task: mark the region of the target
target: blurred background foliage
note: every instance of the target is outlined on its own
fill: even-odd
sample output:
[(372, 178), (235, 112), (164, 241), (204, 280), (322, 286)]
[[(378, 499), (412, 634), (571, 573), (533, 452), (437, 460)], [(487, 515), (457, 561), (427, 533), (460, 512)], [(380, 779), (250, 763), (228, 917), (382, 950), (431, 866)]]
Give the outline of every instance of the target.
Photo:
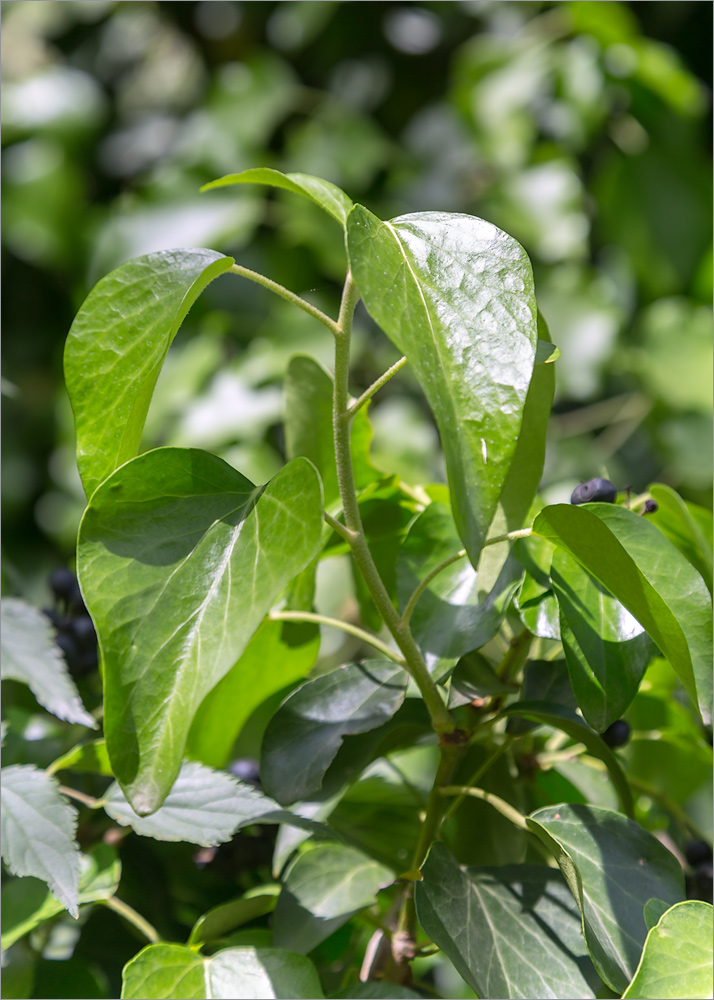
[[(200, 185), (225, 173), (262, 165), (326, 176), (384, 218), (421, 209), (465, 212), (489, 219), (519, 238), (533, 259), (539, 303), (562, 354), (543, 490), (547, 500), (566, 499), (576, 482), (604, 472), (620, 487), (663, 480), (699, 504), (711, 502), (711, 360), (710, 5), (698, 3), (542, 2), (355, 3), (325, 2), (16, 2), (2, 3), (3, 145), (4, 394), (3, 505), (6, 588), (40, 596), (47, 568), (70, 558), (84, 500), (74, 465), (72, 420), (62, 382), (61, 349), (74, 313), (94, 282), (123, 260), (155, 249), (207, 245), (233, 255), (335, 312), (345, 261), (338, 227), (307, 202), (255, 188), (199, 193)], [(329, 366), (332, 344), (318, 324), (245, 282), (222, 278), (200, 299), (172, 348), (147, 425), (146, 446), (172, 442), (214, 449), (256, 481), (266, 480), (282, 463), (281, 382), (290, 354), (307, 351)], [(417, 388), (406, 373), (385, 389), (372, 409), (375, 462), (414, 483), (443, 477), (436, 433)], [(362, 312), (356, 341), (355, 385), (363, 388), (396, 356)]]

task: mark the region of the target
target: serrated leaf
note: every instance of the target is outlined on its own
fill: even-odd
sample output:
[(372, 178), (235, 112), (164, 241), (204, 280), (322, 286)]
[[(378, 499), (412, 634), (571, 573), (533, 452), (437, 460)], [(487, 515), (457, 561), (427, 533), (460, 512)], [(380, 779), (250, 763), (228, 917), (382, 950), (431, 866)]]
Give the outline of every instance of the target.
[(277, 946), (305, 954), (309, 952), (345, 923), (356, 913), (375, 902), (378, 890), (394, 883), (394, 872), (353, 847), (341, 844), (321, 843), (297, 856), (286, 872), (284, 883), (273, 917), (273, 939)]
[(311, 798), (320, 790), (325, 773), (341, 747), (345, 736), (364, 733), (379, 727), (394, 715), (404, 700), (408, 677), (404, 669), (389, 661), (371, 660), (360, 664), (349, 664), (308, 681), (291, 694), (274, 715), (265, 732), (261, 755), (261, 778), (266, 789), (280, 802), (286, 804)]
[(79, 851), (75, 838), (77, 811), (63, 798), (54, 779), (31, 765), (15, 765), (2, 769), (1, 787), (2, 809), (0, 813), (2, 856), (9, 870), (17, 876), (33, 876), (46, 882), (52, 892), (73, 917), (78, 917)]
[(275, 907), (280, 889), (278, 885), (260, 887), (247, 893), (241, 897), (213, 908), (199, 918), (192, 928), (187, 944), (191, 947), (201, 946), (205, 943), (217, 940), (246, 923), (272, 912)]
[(538, 810), (527, 819), (528, 827), (538, 835), (554, 854), (582, 913), (583, 929), (591, 957), (599, 973), (610, 988), (620, 993), (626, 988), (638, 964), (647, 933), (644, 912), (645, 902), (655, 897), (673, 905), (684, 897), (684, 877), (678, 861), (653, 835), (631, 820), (617, 813), (594, 806), (560, 805)]
[(701, 577), (668, 539), (653, 525), (631, 511), (606, 503), (580, 505), (556, 505), (544, 508), (534, 522), (533, 531), (569, 552), (618, 599), (644, 627), (677, 672), (685, 688), (707, 722), (711, 720), (712, 700), (711, 640), (712, 632), (712, 611), (711, 598)]
[(123, 968), (122, 1000), (174, 1000), (179, 996), (185, 1000), (300, 1000), (320, 1000), (324, 997), (317, 973), (311, 962), (303, 956), (279, 949), (269, 948), (239, 947), (224, 949), (209, 957), (198, 956), (192, 949), (179, 945), (159, 944), (146, 947)]
[[(63, 906), (47, 888), (44, 882), (34, 878), (11, 879), (2, 886), (2, 948), (6, 949), (41, 923), (63, 912)], [(101, 843), (92, 847), (89, 853), (80, 855), (80, 873), (78, 901), (80, 905), (108, 899), (115, 894), (121, 876), (121, 865), (116, 850), (111, 846)]]
[(562, 876), (551, 868), (531, 865), (510, 865), (491, 868), (461, 868), (442, 843), (434, 843), (422, 869), (423, 879), (415, 885), (415, 899), (419, 923), (432, 940), (444, 951), (461, 975), (482, 998), (562, 998), (566, 1000), (595, 997), (600, 982), (588, 958), (581, 932), (579, 914)]
[(714, 989), (712, 936), (714, 932), (714, 926), (712, 906), (705, 902), (691, 900), (675, 904), (663, 914), (657, 924), (649, 930), (637, 971), (623, 995), (623, 1000), (695, 1000), (712, 997)]
[(1, 616), (2, 677), (19, 681), (28, 685), (40, 705), (62, 720), (96, 729), (97, 722), (86, 710), (53, 637), (53, 631), (46, 616), (22, 600), (15, 598), (6, 598), (2, 601)]
[(291, 461), (264, 487), (258, 488), (216, 456), (193, 449), (163, 448), (141, 455), (115, 472), (93, 495), (79, 528), (78, 573), (86, 602), (95, 623), (104, 670), (106, 739), (113, 771), (136, 811), (146, 815), (160, 807), (178, 773), (192, 720), (204, 697), (237, 661), (280, 592), (312, 558), (320, 544), (322, 525), (321, 487), (314, 469), (304, 458)]
[(195, 762), (186, 761), (183, 765), (177, 779), (161, 807), (150, 816), (140, 816), (135, 813), (118, 784), (112, 784), (100, 802), (110, 817), (122, 826), (130, 826), (138, 834), (160, 840), (189, 842), (208, 847), (227, 842), (239, 828), (257, 823), (284, 823), (305, 827), (309, 830), (320, 830), (320, 826), (283, 809), (270, 798), (250, 785), (236, 779), (224, 772), (213, 770)]
[(643, 627), (625, 607), (617, 600), (566, 551), (559, 549), (554, 555), (551, 570), (551, 577), (560, 612), (560, 631), (572, 686), (579, 706), (587, 722), (598, 732), (602, 732), (614, 721), (621, 717), (636, 694), (652, 652), (652, 644)]
[(204, 185), (200, 190), (205, 191), (214, 188), (243, 183), (266, 185), (291, 191), (311, 200), (339, 222), (344, 228), (346, 224), (347, 216), (353, 205), (352, 201), (340, 188), (328, 181), (313, 176), (300, 173), (285, 174), (272, 168), (255, 168), (236, 173), (230, 174)]
[(90, 293), (74, 320), (66, 343), (64, 361), (65, 379), (74, 414), (77, 434), (77, 462), (87, 497), (114, 470), (137, 453), (146, 416), (156, 381), (171, 343), (190, 308), (208, 283), (233, 265), (233, 259), (207, 249), (183, 249), (152, 253), (126, 262), (102, 279)]
[(385, 224), (358, 204), (348, 215), (347, 240), (351, 268), (368, 311), (408, 359), (434, 413), (444, 451), (457, 530), (475, 567), (514, 454), (534, 362), (537, 336), (537, 316), (531, 267), (527, 255), (517, 242), (491, 224), (471, 216), (433, 212), (402, 216)]

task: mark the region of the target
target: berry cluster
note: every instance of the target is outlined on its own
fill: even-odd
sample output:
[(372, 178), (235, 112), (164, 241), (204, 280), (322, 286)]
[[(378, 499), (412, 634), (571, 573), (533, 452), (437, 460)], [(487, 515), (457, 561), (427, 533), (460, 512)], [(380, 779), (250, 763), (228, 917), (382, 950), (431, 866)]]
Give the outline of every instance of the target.
[(55, 607), (43, 610), (57, 630), (56, 642), (63, 654), (72, 676), (81, 676), (96, 670), (98, 663), (96, 634), (92, 620), (87, 612), (77, 580), (73, 573), (67, 567), (59, 567), (50, 574), (49, 583), (55, 599)]

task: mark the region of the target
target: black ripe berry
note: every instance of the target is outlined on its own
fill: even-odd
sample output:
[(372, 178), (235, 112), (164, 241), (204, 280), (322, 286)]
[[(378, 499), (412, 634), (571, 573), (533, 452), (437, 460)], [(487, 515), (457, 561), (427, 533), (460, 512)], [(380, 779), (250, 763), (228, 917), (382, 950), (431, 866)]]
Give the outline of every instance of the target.
[(630, 736), (630, 726), (625, 720), (621, 719), (612, 723), (602, 734), (602, 739), (609, 747), (614, 748), (622, 746), (626, 744)]
[(603, 478), (595, 478), (583, 483), (576, 487), (571, 496), (571, 504), (582, 504), (592, 502), (599, 502), (614, 503), (617, 491), (613, 484), (610, 481)]
[(685, 848), (685, 852), (688, 863), (693, 868), (701, 864), (712, 861), (712, 847), (704, 840), (697, 839), (688, 842)]
[(69, 601), (73, 598), (77, 584), (74, 574), (67, 567), (59, 567), (51, 572), (49, 579), (50, 586), (55, 596), (60, 600)]
[(655, 513), (658, 509), (658, 503), (653, 499), (647, 499), (644, 504), (643, 510), (643, 514), (648, 514)]

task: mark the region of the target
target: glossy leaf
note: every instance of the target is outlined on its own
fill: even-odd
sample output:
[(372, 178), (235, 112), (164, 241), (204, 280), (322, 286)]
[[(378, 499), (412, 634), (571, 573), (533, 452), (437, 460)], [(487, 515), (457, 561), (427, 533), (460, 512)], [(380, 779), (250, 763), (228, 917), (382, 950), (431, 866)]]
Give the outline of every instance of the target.
[[(525, 666), (519, 702), (542, 702), (555, 703), (573, 711), (578, 707), (564, 658), (551, 661), (539, 660), (531, 660)], [(538, 723), (524, 718), (514, 716), (508, 719), (507, 728), (508, 733), (521, 734), (533, 729)]]
[(449, 700), (449, 707), (453, 708), (481, 699), (500, 694), (513, 694), (513, 687), (501, 681), (487, 660), (477, 652), (472, 652), (460, 659), (451, 677)]
[(614, 721), (621, 717), (637, 692), (652, 652), (652, 644), (643, 627), (618, 601), (567, 552), (561, 549), (554, 554), (551, 570), (551, 577), (560, 612), (560, 629), (568, 670), (577, 701), (585, 719), (596, 731), (602, 732)]
[(559, 873), (544, 866), (510, 865), (491, 868), (462, 868), (442, 844), (434, 843), (422, 870), (423, 880), (415, 884), (415, 900), (419, 922), (426, 933), (445, 953), (461, 975), (482, 998), (592, 998), (601, 984), (588, 958), (581, 932), (579, 914), (566, 885)]
[(146, 947), (125, 966), (123, 973), (122, 1000), (175, 1000), (178, 996), (186, 1000), (289, 1000), (321, 1000), (324, 996), (315, 968), (307, 958), (280, 949), (245, 947), (226, 948), (207, 958), (197, 955), (191, 948), (170, 944), (158, 944)]
[(434, 413), (443, 446), (458, 533), (475, 567), (501, 493), (514, 452), (534, 363), (537, 335), (532, 273), (527, 255), (514, 239), (483, 220), (464, 215), (420, 212), (384, 223), (358, 204), (348, 216), (347, 234), (350, 265), (367, 310), (408, 359)]
[(315, 470), (304, 458), (289, 463), (264, 487), (258, 488), (217, 457), (196, 450), (164, 448), (141, 455), (117, 471), (94, 493), (80, 526), (77, 566), (85, 600), (95, 622), (104, 670), (106, 739), (114, 774), (137, 812), (147, 815), (159, 807), (177, 777), (192, 719), (204, 697), (237, 661), (280, 592), (311, 559), (320, 544), (322, 521), (321, 489)]
[(122, 826), (129, 826), (140, 835), (168, 841), (183, 841), (208, 847), (227, 842), (239, 828), (256, 823), (289, 823), (312, 830), (320, 829), (319, 825), (303, 819), (281, 808), (278, 804), (251, 785), (237, 780), (224, 772), (211, 770), (195, 762), (185, 762), (169, 794), (159, 809), (150, 816), (140, 816), (136, 814), (117, 783), (112, 784), (100, 801), (108, 815)]
[[(468, 560), (464, 558), (454, 562), (435, 577), (419, 599), (411, 618), (412, 632), (431, 671), (441, 677), (463, 655), (484, 645), (496, 634), (522, 574), (521, 566), (514, 560), (506, 561), (494, 586), (489, 593), (484, 593), (476, 571)], [(400, 608), (402, 612), (416, 586), (443, 561), (455, 555), (462, 548), (449, 506), (433, 501), (412, 523), (397, 560), (397, 583)]]
[(66, 343), (64, 364), (66, 384), (74, 413), (77, 436), (77, 462), (86, 494), (90, 496), (98, 485), (119, 466), (136, 455), (154, 387), (168, 350), (190, 307), (209, 282), (232, 266), (234, 260), (211, 250), (187, 249), (156, 252), (128, 261), (102, 279), (90, 293), (75, 318)]
[(646, 517), (658, 527), (701, 574), (710, 592), (712, 591), (712, 570), (711, 513), (703, 508), (696, 508), (698, 514), (709, 521), (709, 531), (705, 530), (698, 517), (693, 513), (692, 506), (684, 501), (671, 487), (657, 483), (651, 485), (648, 491), (658, 505), (658, 510)]
[(617, 792), (624, 812), (630, 817), (633, 813), (633, 801), (628, 782), (616, 757), (598, 734), (591, 729), (575, 712), (563, 705), (554, 703), (534, 701), (516, 701), (502, 711), (501, 715), (528, 718), (559, 729), (586, 746), (591, 754), (603, 761), (607, 768)]
[(643, 517), (611, 504), (588, 504), (580, 506), (558, 505), (544, 508), (533, 523), (535, 532), (568, 551), (619, 600), (644, 627), (677, 672), (685, 688), (707, 722), (711, 719), (712, 696), (711, 645), (712, 610), (710, 596), (701, 577), (666, 537)]
[(298, 855), (286, 872), (284, 883), (273, 917), (273, 938), (276, 945), (305, 955), (358, 912), (374, 903), (378, 890), (394, 882), (394, 872), (353, 847), (341, 844), (321, 843)]
[(552, 851), (581, 910), (585, 937), (595, 967), (610, 988), (620, 993), (626, 988), (638, 964), (647, 933), (643, 910), (646, 902), (655, 897), (673, 905), (684, 897), (683, 875), (678, 861), (653, 835), (631, 820), (610, 810), (581, 805), (558, 805), (539, 810), (527, 819), (528, 826)]
[(325, 773), (341, 747), (344, 737), (375, 729), (391, 718), (403, 702), (408, 678), (406, 672), (394, 663), (376, 660), (344, 666), (306, 682), (288, 697), (269, 724), (264, 737), (261, 759), (261, 777), (267, 791), (284, 804), (311, 798), (320, 790)]
[(2, 678), (20, 681), (28, 685), (40, 705), (59, 718), (69, 722), (97, 729), (97, 722), (86, 710), (53, 637), (48, 619), (33, 607), (20, 599), (8, 597), (2, 600), (2, 627), (0, 632), (2, 655)]
[[(8, 880), (2, 887), (2, 948), (6, 949), (41, 923), (61, 913), (64, 907), (47, 888), (44, 882), (34, 877)], [(108, 899), (117, 891), (121, 873), (121, 864), (115, 849), (105, 844), (101, 843), (94, 846), (87, 855), (80, 855), (80, 874), (78, 900), (80, 905)]]
[(56, 780), (31, 765), (13, 765), (2, 769), (2, 781), (0, 788), (2, 807), (0, 812), (2, 855), (4, 862), (11, 873), (18, 876), (32, 876), (44, 881), (61, 904), (76, 918), (78, 914), (78, 896), (80, 872), (80, 854), (75, 838), (77, 819), (76, 810), (61, 796)]
[(187, 755), (211, 767), (222, 768), (229, 762), (233, 746), (242, 728), (254, 710), (267, 699), (305, 677), (315, 663), (320, 647), (320, 628), (314, 624), (265, 620), (261, 625), (234, 666), (205, 697), (197, 711), (188, 735), (186, 750)]
[(514, 601), (522, 622), (532, 634), (539, 637), (560, 640), (560, 630), (559, 609), (550, 577), (550, 571), (554, 549), (553, 545), (541, 538), (534, 535), (517, 542), (513, 549), (513, 554), (521, 563), (526, 571), (523, 581)]
[(260, 184), (288, 190), (311, 200), (339, 222), (344, 227), (353, 204), (350, 198), (340, 189), (330, 182), (313, 176), (300, 173), (291, 173), (285, 174), (271, 168), (254, 168), (224, 176), (203, 186), (202, 191), (234, 184)]
[(714, 924), (711, 905), (705, 902), (692, 900), (674, 904), (648, 933), (641, 959), (635, 975), (623, 995), (623, 1000), (694, 1000), (711, 997), (714, 990), (712, 939)]
[(249, 892), (239, 898), (215, 907), (199, 918), (193, 926), (187, 943), (191, 947), (200, 946), (219, 939), (238, 927), (273, 911), (277, 902), (279, 886), (263, 886)]

